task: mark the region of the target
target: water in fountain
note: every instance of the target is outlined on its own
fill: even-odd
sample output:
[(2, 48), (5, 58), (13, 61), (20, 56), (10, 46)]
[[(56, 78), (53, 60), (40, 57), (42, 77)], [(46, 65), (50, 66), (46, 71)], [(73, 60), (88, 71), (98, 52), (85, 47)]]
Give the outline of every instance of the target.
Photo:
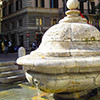
[(36, 100), (40, 100), (40, 91), (38, 87), (39, 83), (36, 78), (35, 80), (34, 78), (34, 82), (37, 90), (38, 99)]

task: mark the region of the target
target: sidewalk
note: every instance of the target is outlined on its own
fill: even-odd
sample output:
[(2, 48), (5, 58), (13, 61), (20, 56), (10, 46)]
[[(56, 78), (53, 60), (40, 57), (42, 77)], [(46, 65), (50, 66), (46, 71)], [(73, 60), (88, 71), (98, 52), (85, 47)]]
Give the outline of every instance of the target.
[(16, 61), (18, 57), (18, 53), (16, 52), (14, 53), (10, 53), (6, 55), (4, 54), (0, 54), (0, 62), (15, 61)]
[(28, 82), (25, 82), (21, 83), (11, 84), (7, 85), (9, 84), (5, 85), (7, 84), (0, 86), (0, 100), (55, 100), (53, 98), (53, 94), (49, 93), (46, 93), (36, 89), (36, 88), (31, 86)]
[[(0, 62), (5, 62), (12, 61), (16, 61), (18, 57), (18, 52), (14, 52), (16, 53), (8, 53), (7, 55), (3, 54), (0, 54)], [(26, 56), (28, 54), (30, 54), (30, 52), (26, 52)]]

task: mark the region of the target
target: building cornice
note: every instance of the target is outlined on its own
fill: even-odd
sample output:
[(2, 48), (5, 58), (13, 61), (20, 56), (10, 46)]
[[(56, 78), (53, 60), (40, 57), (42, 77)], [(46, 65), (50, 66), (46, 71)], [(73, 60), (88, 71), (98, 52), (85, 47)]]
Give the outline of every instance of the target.
[[(1, 33), (5, 33), (9, 34), (7, 33), (19, 32), (20, 33), (21, 32), (25, 32), (26, 30), (30, 30), (35, 31), (33, 30), (38, 30), (38, 27), (21, 27), (23, 28), (19, 28), (11, 30), (4, 32)], [(49, 27), (43, 27), (44, 31), (45, 30), (49, 29)]]
[(85, 15), (93, 17), (100, 15), (98, 14), (82, 14)]
[(58, 9), (52, 8), (36, 8), (28, 7), (23, 9), (22, 9), (16, 12), (2, 18), (4, 20), (14, 17), (18, 15), (20, 15), (26, 13), (36, 13), (41, 14), (39, 13), (46, 14), (58, 14)]

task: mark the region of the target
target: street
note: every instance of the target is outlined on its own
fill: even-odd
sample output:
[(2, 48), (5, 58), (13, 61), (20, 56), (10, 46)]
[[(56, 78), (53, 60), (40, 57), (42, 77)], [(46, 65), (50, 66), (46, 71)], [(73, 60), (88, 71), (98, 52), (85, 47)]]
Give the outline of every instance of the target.
[[(31, 86), (28, 82), (24, 82), (22, 83), (18, 83), (14, 84), (4, 85), (0, 86), (0, 100), (55, 100), (53, 98), (53, 94), (43, 92), (37, 89), (36, 88)], [(84, 100), (100, 100), (100, 94), (93, 96), (87, 99)], [(84, 99), (79, 99), (82, 100)]]
[(14, 53), (8, 53), (7, 55), (3, 54), (0, 54), (0, 62), (15, 61), (16, 61), (16, 60), (18, 57), (18, 53), (16, 52)]
[[(0, 100), (55, 100), (51, 97), (54, 95), (46, 93), (39, 91), (37, 91), (37, 89), (31, 86), (29, 83), (25, 82), (24, 83), (14, 84), (8, 85), (4, 85), (0, 86)], [(40, 93), (37, 93), (38, 92)]]
[[(18, 52), (14, 52), (16, 53), (8, 53), (6, 56), (3, 52), (3, 54), (0, 54), (0, 62), (15, 61), (16, 61), (18, 57)], [(31, 52), (26, 52), (26, 54), (29, 54)]]

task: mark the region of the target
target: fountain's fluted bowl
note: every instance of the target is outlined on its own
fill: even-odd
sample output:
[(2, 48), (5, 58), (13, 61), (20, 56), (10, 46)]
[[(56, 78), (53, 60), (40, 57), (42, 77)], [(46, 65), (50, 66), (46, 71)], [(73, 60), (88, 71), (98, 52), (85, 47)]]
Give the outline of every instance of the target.
[(100, 86), (100, 58), (99, 56), (95, 57), (67, 57), (59, 58), (61, 57), (55, 58), (49, 57), (42, 58), (30, 59), (32, 57), (29, 55), (26, 56), (18, 59), (17, 61), (19, 64), (22, 58), (23, 60), (23, 64), (26, 71), (26, 76), (29, 82), (33, 85), (35, 85), (34, 80), (35, 79), (37, 80), (39, 84), (38, 85), (39, 89), (43, 90), (44, 91), (53, 93), (66, 92), (73, 92), (78, 91), (91, 90)]
[[(33, 85), (36, 83), (34, 82), (38, 83), (38, 87), (42, 90), (48, 92), (56, 93), (63, 92), (72, 92), (83, 91), (87, 91), (91, 90), (100, 86), (100, 32), (94, 27), (92, 25), (86, 24), (86, 20), (81, 18), (76, 15), (76, 12), (79, 13), (79, 11), (73, 10), (66, 13), (70, 14), (59, 22), (59, 24), (55, 25), (48, 30), (44, 35), (42, 41), (42, 42), (37, 50), (31, 52), (30, 54), (23, 57), (17, 59), (17, 63), (24, 66), (24, 67), (28, 81)], [(73, 16), (73, 12), (74, 14), (76, 16)]]

